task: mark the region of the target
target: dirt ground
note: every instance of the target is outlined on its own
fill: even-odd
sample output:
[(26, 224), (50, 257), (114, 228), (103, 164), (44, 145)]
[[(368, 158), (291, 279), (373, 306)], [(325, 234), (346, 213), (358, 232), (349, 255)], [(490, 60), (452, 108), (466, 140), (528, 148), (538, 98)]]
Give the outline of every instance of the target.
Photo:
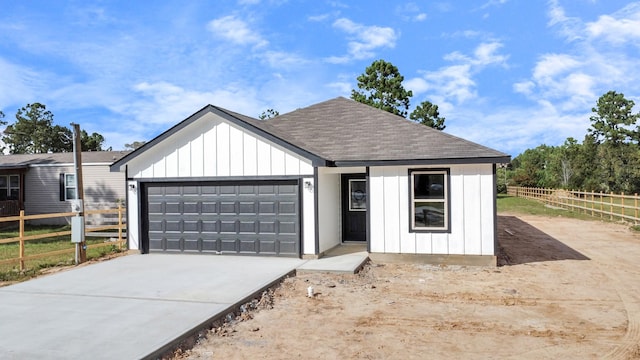
[[(246, 313), (231, 323), (209, 331), (194, 348), (176, 354), (175, 359), (439, 359), (467, 358), (488, 359), (640, 359), (640, 236), (622, 225), (594, 221), (501, 214), (499, 218), (500, 266), (496, 268), (371, 263), (357, 275), (306, 274), (286, 279), (261, 306), (269, 308)], [(315, 297), (307, 297), (308, 286), (314, 286)]]

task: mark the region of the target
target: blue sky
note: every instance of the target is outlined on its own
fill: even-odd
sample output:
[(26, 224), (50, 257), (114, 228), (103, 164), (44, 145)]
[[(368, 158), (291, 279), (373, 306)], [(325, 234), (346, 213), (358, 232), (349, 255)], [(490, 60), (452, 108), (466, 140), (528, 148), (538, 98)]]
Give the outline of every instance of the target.
[(582, 140), (589, 125), (591, 110), (600, 95), (614, 89), (640, 104), (640, 2), (608, 0), (573, 0), (527, 1), (523, 0), (441, 1), (309, 1), (287, 0), (185, 1), (3, 1), (0, 13), (0, 108), (11, 123), (17, 109), (29, 103), (42, 102), (55, 114), (55, 122), (66, 126), (75, 121), (85, 130), (105, 135), (106, 145), (118, 150), (135, 140), (149, 140), (209, 103), (254, 117), (270, 107), (283, 113), (339, 96), (349, 97), (358, 77), (374, 60), (383, 59), (396, 65), (405, 78), (404, 87), (413, 91), (412, 108), (426, 99), (440, 106), (447, 132), (514, 155), (541, 144), (560, 145), (569, 136)]

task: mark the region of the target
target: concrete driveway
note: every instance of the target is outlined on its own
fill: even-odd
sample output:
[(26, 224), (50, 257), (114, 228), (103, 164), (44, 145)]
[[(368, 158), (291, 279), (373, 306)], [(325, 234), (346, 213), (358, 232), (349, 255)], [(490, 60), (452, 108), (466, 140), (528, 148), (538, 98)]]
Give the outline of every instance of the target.
[(165, 255), (154, 254), (126, 256), (105, 262), (51, 275), (0, 289), (0, 359), (135, 359), (157, 356), (159, 352), (176, 339), (208, 323), (219, 315), (226, 315), (231, 308), (253, 296), (291, 272), (306, 261), (299, 259), (231, 256)]

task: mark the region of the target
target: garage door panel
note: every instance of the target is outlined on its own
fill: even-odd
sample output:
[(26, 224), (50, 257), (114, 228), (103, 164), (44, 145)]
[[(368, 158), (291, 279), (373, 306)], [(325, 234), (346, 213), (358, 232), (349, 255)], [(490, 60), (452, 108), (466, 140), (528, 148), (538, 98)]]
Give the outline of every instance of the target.
[(260, 201), (259, 204), (259, 213), (262, 214), (276, 214), (276, 202), (272, 201)]
[(287, 215), (292, 215), (297, 213), (297, 207), (295, 203), (293, 202), (279, 202), (278, 207), (278, 214)]
[(297, 250), (297, 246), (296, 242), (292, 240), (293, 241), (280, 241), (279, 244), (279, 252), (281, 253), (288, 254), (292, 254), (296, 252)]
[(281, 221), (279, 222), (278, 223), (278, 234), (285, 234), (294, 235), (297, 233), (296, 224), (295, 222), (291, 222)]
[(218, 214), (218, 206), (217, 202), (213, 201), (203, 201), (201, 204), (201, 212), (204, 214)]
[(245, 233), (258, 234), (259, 232), (258, 222), (256, 221), (240, 221), (239, 224), (239, 232), (241, 233)]
[(149, 251), (155, 251), (236, 254), (299, 256), (299, 218), (298, 187), (295, 183), (281, 184), (268, 183), (238, 184), (171, 185), (153, 184), (147, 188), (147, 213), (149, 236)]
[(276, 222), (274, 221), (260, 221), (259, 224), (259, 232), (262, 234), (275, 234), (276, 230)]
[(181, 203), (176, 201), (173, 201), (169, 202), (165, 202), (164, 205), (164, 213), (167, 214), (172, 214), (177, 215), (181, 214)]
[(202, 252), (217, 252), (219, 251), (218, 246), (218, 240), (216, 239), (202, 239), (202, 249), (201, 247)]
[(237, 215), (237, 204), (234, 200), (234, 202), (222, 201), (219, 206), (220, 210), (219, 214), (226, 214)]
[(200, 239), (184, 239), (183, 248), (184, 251), (200, 252), (200, 243), (201, 243)]
[(220, 186), (219, 189), (219, 195), (222, 196), (235, 196), (237, 193), (236, 186)]
[(182, 213), (185, 214), (199, 214), (203, 211), (201, 211), (201, 206), (200, 202), (192, 202), (184, 201), (183, 204)]
[(184, 220), (182, 224), (183, 226), (183, 232), (188, 233), (199, 233), (201, 232), (200, 228), (201, 221), (199, 220)]
[(220, 241), (220, 251), (223, 252), (234, 253), (238, 251), (238, 243), (237, 239), (233, 238), (221, 238)]

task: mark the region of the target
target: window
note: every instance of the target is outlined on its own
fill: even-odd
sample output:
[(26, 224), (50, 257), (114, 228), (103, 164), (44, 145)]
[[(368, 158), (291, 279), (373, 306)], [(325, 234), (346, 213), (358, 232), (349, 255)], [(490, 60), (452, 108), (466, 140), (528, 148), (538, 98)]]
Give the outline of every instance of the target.
[(20, 194), (20, 175), (0, 175), (0, 201), (11, 200), (19, 200)]
[(411, 231), (446, 231), (449, 227), (449, 199), (448, 190), (449, 170), (419, 170), (410, 172), (411, 189), (412, 189), (410, 202), (411, 220)]
[(74, 174), (70, 174), (66, 173), (68, 174), (64, 174), (64, 200), (70, 200), (77, 199), (75, 176)]
[(366, 211), (366, 180), (354, 179), (349, 179), (349, 192), (350, 196), (349, 203), (349, 211)]

